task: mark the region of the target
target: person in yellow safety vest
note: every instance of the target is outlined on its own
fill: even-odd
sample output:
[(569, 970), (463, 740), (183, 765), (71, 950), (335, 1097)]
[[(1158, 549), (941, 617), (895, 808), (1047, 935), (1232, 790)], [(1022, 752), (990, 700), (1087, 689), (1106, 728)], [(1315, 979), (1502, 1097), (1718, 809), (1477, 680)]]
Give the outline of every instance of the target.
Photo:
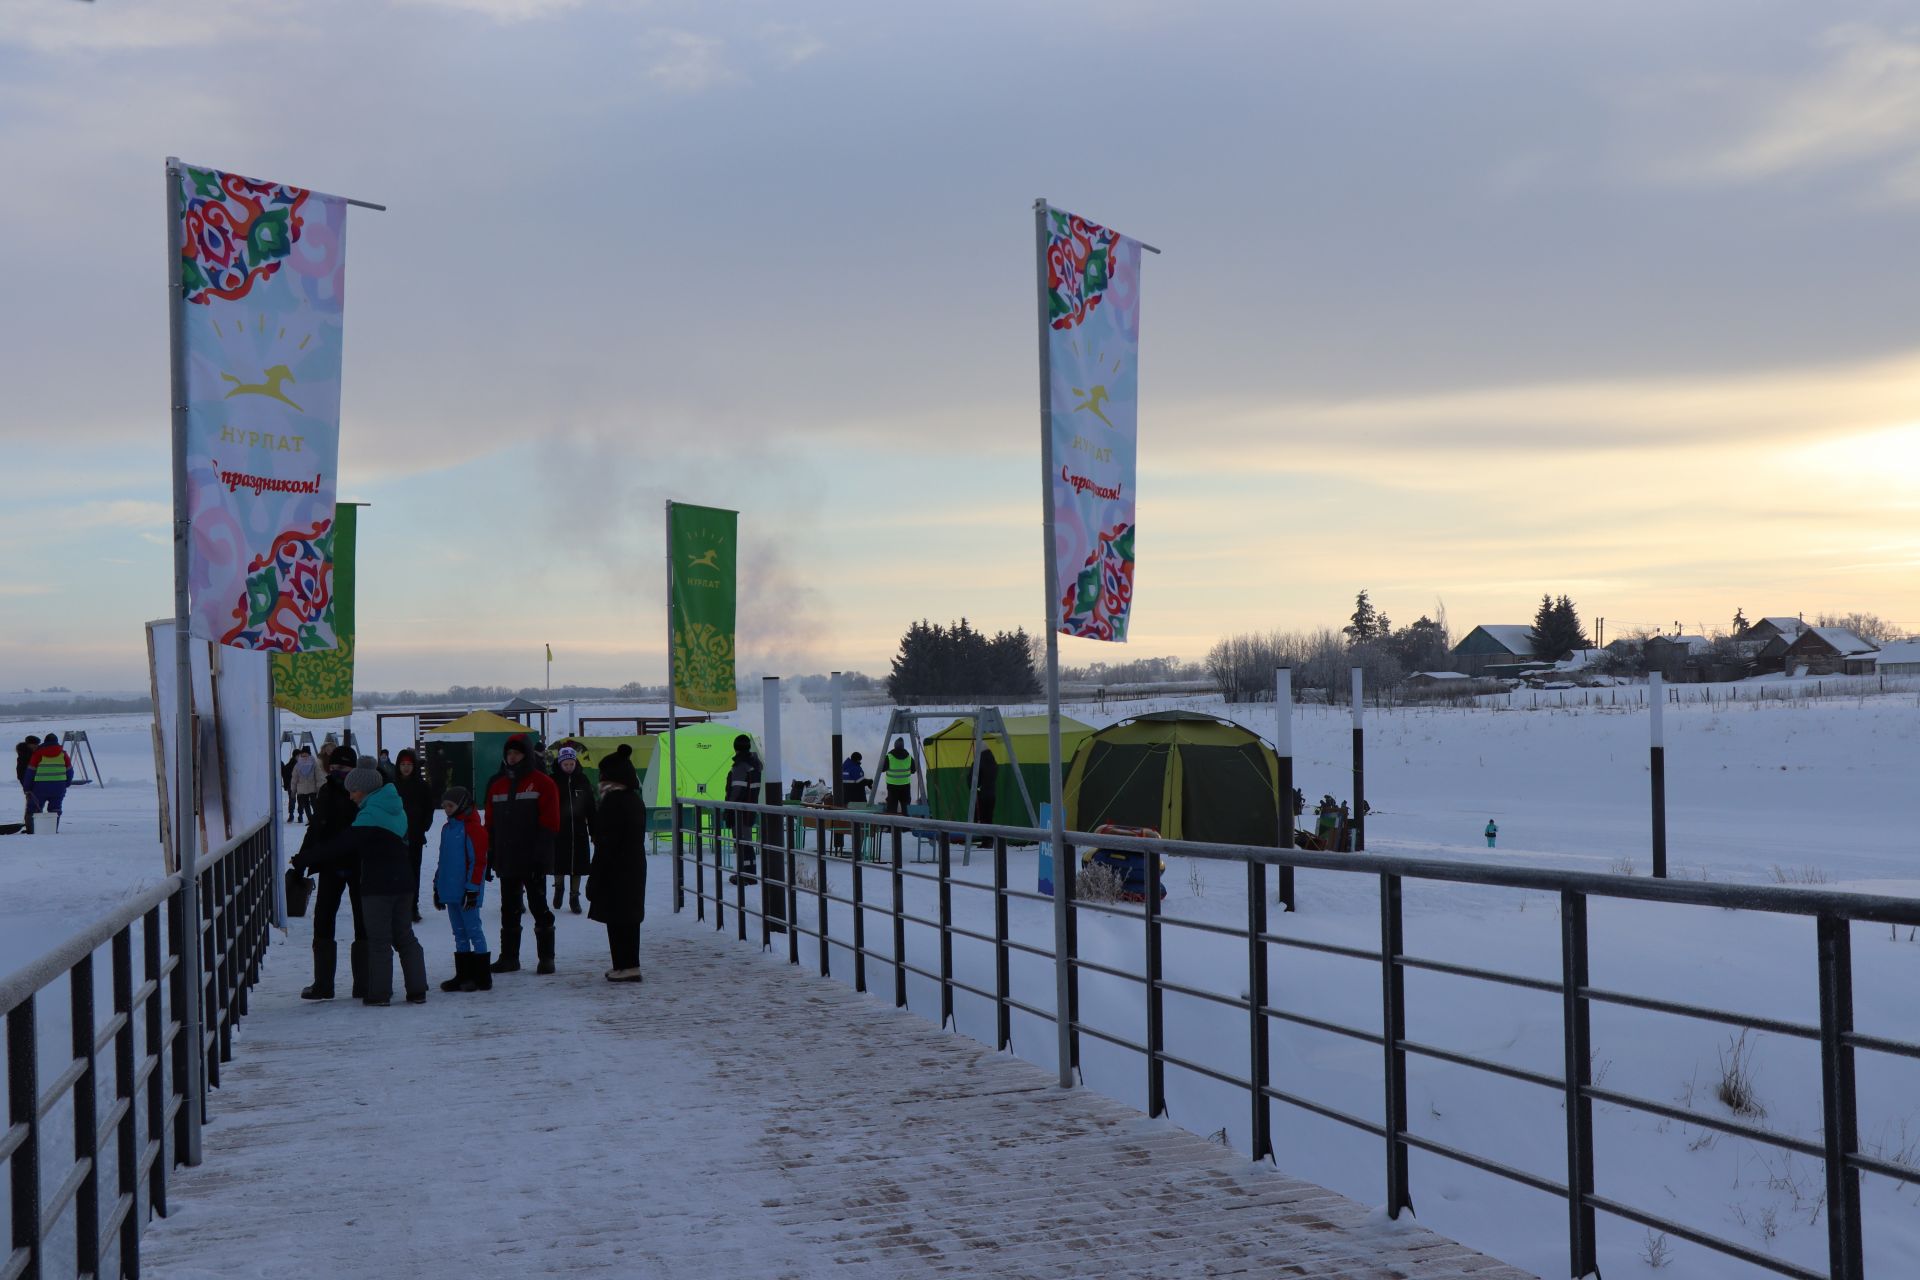
[(54, 828), (57, 832), (65, 794), (71, 781), (71, 765), (68, 757), (59, 744), (57, 733), (50, 733), (42, 739), (41, 744), (28, 760), (28, 770), (31, 781), (33, 798), (39, 811), (55, 815)]
[(896, 737), (891, 749), (882, 761), (882, 775), (886, 784), (885, 813), (905, 816), (911, 799), (911, 788), (915, 770), (913, 758), (901, 737)]

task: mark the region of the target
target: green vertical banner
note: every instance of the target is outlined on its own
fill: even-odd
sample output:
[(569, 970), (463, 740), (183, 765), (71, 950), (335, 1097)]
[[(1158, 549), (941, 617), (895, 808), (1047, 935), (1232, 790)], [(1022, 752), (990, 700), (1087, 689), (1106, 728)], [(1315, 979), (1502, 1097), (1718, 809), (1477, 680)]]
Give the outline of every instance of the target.
[(335, 518), (325, 559), (331, 581), (323, 615), (328, 629), (338, 639), (334, 649), (295, 654), (275, 653), (271, 655), (274, 705), (305, 719), (332, 719), (351, 714), (356, 643), (355, 596), (355, 571), (357, 528), (357, 507), (341, 503), (335, 507)]
[(735, 655), (737, 512), (670, 502), (668, 509), (668, 543), (671, 567), (670, 598), (674, 699), (677, 706), (708, 712), (730, 711), (737, 708)]

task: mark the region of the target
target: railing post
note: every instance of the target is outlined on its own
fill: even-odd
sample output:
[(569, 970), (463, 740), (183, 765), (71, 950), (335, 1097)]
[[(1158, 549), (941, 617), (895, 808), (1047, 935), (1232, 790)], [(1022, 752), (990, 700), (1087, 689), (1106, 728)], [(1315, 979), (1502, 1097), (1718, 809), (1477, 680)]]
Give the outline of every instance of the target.
[(138, 1183), (138, 1145), (136, 1069), (136, 1032), (133, 994), (132, 931), (135, 925), (131, 921), (115, 935), (112, 944), (113, 1009), (123, 1022), (114, 1038), (115, 1060), (115, 1099), (126, 1108), (115, 1126), (117, 1141), (117, 1181), (119, 1193), (130, 1198), (118, 1229), (120, 1268), (123, 1275), (138, 1276), (141, 1216)]
[(705, 921), (707, 912), (707, 898), (705, 884), (705, 869), (702, 824), (705, 818), (705, 811), (695, 808), (693, 812), (694, 821), (693, 844), (695, 875), (696, 921)]
[(944, 831), (940, 834), (938, 852), (938, 918), (939, 922), (940, 1024), (943, 1030), (954, 1023), (953, 991), (952, 982), (953, 974), (951, 872), (951, 836)]
[[(1009, 949), (1006, 944), (1009, 935), (1008, 864), (1005, 842), (996, 839), (994, 854), (994, 923), (995, 957), (996, 1048), (1001, 1052), (1009, 1049), (1011, 1042)], [(1056, 865), (1055, 893), (1064, 891)]]
[(96, 1048), (97, 1020), (94, 1001), (93, 958), (91, 953), (81, 958), (69, 972), (71, 1052), (74, 1060), (85, 1066), (72, 1088), (73, 1159), (87, 1168), (74, 1199), (74, 1225), (76, 1240), (76, 1271), (83, 1276), (99, 1274), (99, 1192)]
[[(1079, 1030), (1079, 980), (1077, 936), (1078, 932), (1078, 911), (1069, 909), (1065, 919), (1065, 940), (1069, 962), (1066, 968), (1066, 978), (1069, 1033), (1066, 1038), (1070, 1065), (1078, 1074), (1081, 1066), (1081, 1042)], [(1056, 893), (1064, 884), (1070, 908), (1076, 900), (1078, 857), (1076, 846), (1065, 840), (1064, 835), (1060, 849), (1062, 856), (1055, 866)], [(1004, 840), (999, 847), (1004, 854)]]
[[(748, 875), (744, 865), (743, 846), (753, 849), (755, 858), (756, 880), (761, 878), (765, 871), (764, 842), (763, 838), (765, 815), (746, 814), (747, 830), (752, 838), (743, 842), (736, 833), (734, 849), (734, 863), (733, 876), (736, 895), (735, 910), (737, 938), (743, 942), (747, 939), (747, 917), (746, 898)], [(764, 887), (762, 915), (764, 919)]]
[[(829, 977), (831, 973), (830, 963), (828, 887), (827, 824), (823, 822), (820, 828), (817, 849), (817, 881), (816, 888), (818, 919), (818, 963), (820, 976)], [(856, 858), (862, 833), (858, 824), (849, 822), (849, 833), (852, 839)]]
[(866, 965), (863, 861), (856, 843), (852, 864), (852, 894), (855, 990), (862, 993), (866, 991)]
[(40, 1133), (36, 1014), (37, 994), (29, 994), (7, 1014), (9, 1126), (26, 1125), (27, 1138), (12, 1154), (10, 1167), (12, 1251), (26, 1250), (27, 1262), (21, 1280), (41, 1280), (42, 1244), (40, 1166), (39, 1161)]
[(168, 897), (168, 946), (173, 965), (169, 978), (168, 1022), (174, 1032), (170, 1091), (179, 1101), (173, 1133), (173, 1156), (176, 1163), (192, 1164), (192, 1148), (189, 1143), (190, 1116), (198, 1090), (188, 1049), (197, 1030), (190, 1018), (189, 962), (197, 953), (187, 936), (183, 885)]
[[(670, 819), (670, 849), (673, 865), (673, 886), (674, 912), (679, 915), (684, 909), (685, 886), (684, 877), (682, 835), (679, 823)], [(678, 798), (670, 798), (670, 816), (677, 815), (678, 805)]]
[(1574, 890), (1563, 890), (1561, 896), (1565, 1109), (1567, 1126), (1566, 1147), (1568, 1175), (1569, 1243), (1572, 1276), (1581, 1277), (1598, 1274), (1595, 1212), (1590, 1199), (1595, 1194), (1595, 1164), (1592, 1113), (1590, 1011), (1585, 992), (1590, 977), (1586, 895)]
[(1848, 1162), (1858, 1148), (1854, 1056), (1848, 1039), (1853, 1031), (1853, 1008), (1850, 922), (1838, 916), (1821, 915), (1817, 919), (1823, 1108), (1830, 1270), (1833, 1280), (1864, 1280), (1860, 1187), (1859, 1171)]
[(805, 849), (805, 820), (800, 821), (796, 840), (793, 819), (783, 816), (781, 844), (787, 852), (783, 859), (785, 899), (786, 904), (784, 916), (787, 926), (789, 963), (797, 966), (799, 962), (799, 940), (798, 869), (801, 855)]
[(1156, 1118), (1166, 1113), (1165, 1087), (1163, 991), (1161, 985), (1163, 964), (1160, 916), (1161, 856), (1156, 851), (1145, 854), (1146, 890), (1143, 917), (1145, 933), (1145, 1021), (1147, 1060), (1147, 1115)]
[(1403, 1046), (1406, 1022), (1405, 1011), (1404, 972), (1399, 963), (1404, 952), (1401, 881), (1398, 875), (1383, 874), (1380, 881), (1382, 992), (1383, 996), (1384, 1094), (1383, 1126), (1386, 1140), (1387, 1210), (1389, 1219), (1397, 1219), (1402, 1211), (1411, 1209), (1408, 1149), (1402, 1138), (1407, 1129), (1406, 1062)]
[(1247, 862), (1248, 880), (1247, 886), (1249, 961), (1248, 988), (1249, 1012), (1249, 1073), (1251, 1120), (1251, 1155), (1257, 1161), (1273, 1156), (1270, 1104), (1265, 1092), (1269, 1084), (1270, 1060), (1270, 1024), (1265, 1012), (1268, 1001), (1267, 945), (1264, 940), (1267, 924), (1265, 863), (1250, 857)]
[(906, 983), (903, 860), (903, 832), (897, 827), (892, 831), (891, 854), (892, 886), (892, 938), (894, 965), (894, 1001), (896, 1008), (907, 1008), (907, 987)]
[(145, 914), (143, 979), (153, 984), (153, 990), (146, 996), (146, 1056), (153, 1060), (148, 1075), (146, 1097), (146, 1139), (154, 1147), (155, 1157), (149, 1169), (149, 1203), (154, 1212), (164, 1217), (167, 1209), (166, 1185), (169, 1168), (165, 1114), (168, 1099), (165, 1002), (168, 988), (163, 975), (160, 908), (156, 905)]

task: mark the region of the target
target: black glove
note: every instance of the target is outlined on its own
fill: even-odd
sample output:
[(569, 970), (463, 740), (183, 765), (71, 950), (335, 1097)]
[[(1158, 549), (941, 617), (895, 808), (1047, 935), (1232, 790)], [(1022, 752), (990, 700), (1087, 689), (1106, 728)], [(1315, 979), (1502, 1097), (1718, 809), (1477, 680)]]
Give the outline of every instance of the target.
[(470, 911), (477, 909), (479, 902), (479, 896), (477, 891), (469, 890), (464, 896), (462, 907), (463, 910)]
[(294, 856), (289, 863), (291, 868), (303, 875), (309, 874), (312, 868), (310, 860), (304, 852)]

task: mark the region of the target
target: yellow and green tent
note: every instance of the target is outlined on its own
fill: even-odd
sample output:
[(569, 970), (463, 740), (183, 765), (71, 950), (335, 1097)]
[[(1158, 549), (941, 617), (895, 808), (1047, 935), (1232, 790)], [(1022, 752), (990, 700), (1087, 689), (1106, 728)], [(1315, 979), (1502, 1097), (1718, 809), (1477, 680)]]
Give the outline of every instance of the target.
[[(983, 745), (997, 761), (993, 823), (1023, 827), (1035, 825), (1039, 806), (1047, 802), (1049, 749), (1047, 718), (1043, 715), (1006, 717), (1004, 722), (1035, 810), (1030, 814), (1022, 800), (1014, 764), (1000, 738), (992, 733), (983, 737)], [(972, 779), (974, 717), (961, 717), (924, 740), (926, 779), (932, 819), (972, 822), (968, 788)], [(1079, 747), (1094, 733), (1091, 726), (1063, 715), (1060, 723), (1063, 761), (1071, 761)]]
[(1064, 786), (1068, 829), (1090, 832), (1103, 823), (1155, 828), (1167, 839), (1273, 847), (1278, 845), (1281, 819), (1277, 754), (1256, 733), (1232, 722), (1185, 710), (1142, 715), (1090, 734), (1075, 756)]

